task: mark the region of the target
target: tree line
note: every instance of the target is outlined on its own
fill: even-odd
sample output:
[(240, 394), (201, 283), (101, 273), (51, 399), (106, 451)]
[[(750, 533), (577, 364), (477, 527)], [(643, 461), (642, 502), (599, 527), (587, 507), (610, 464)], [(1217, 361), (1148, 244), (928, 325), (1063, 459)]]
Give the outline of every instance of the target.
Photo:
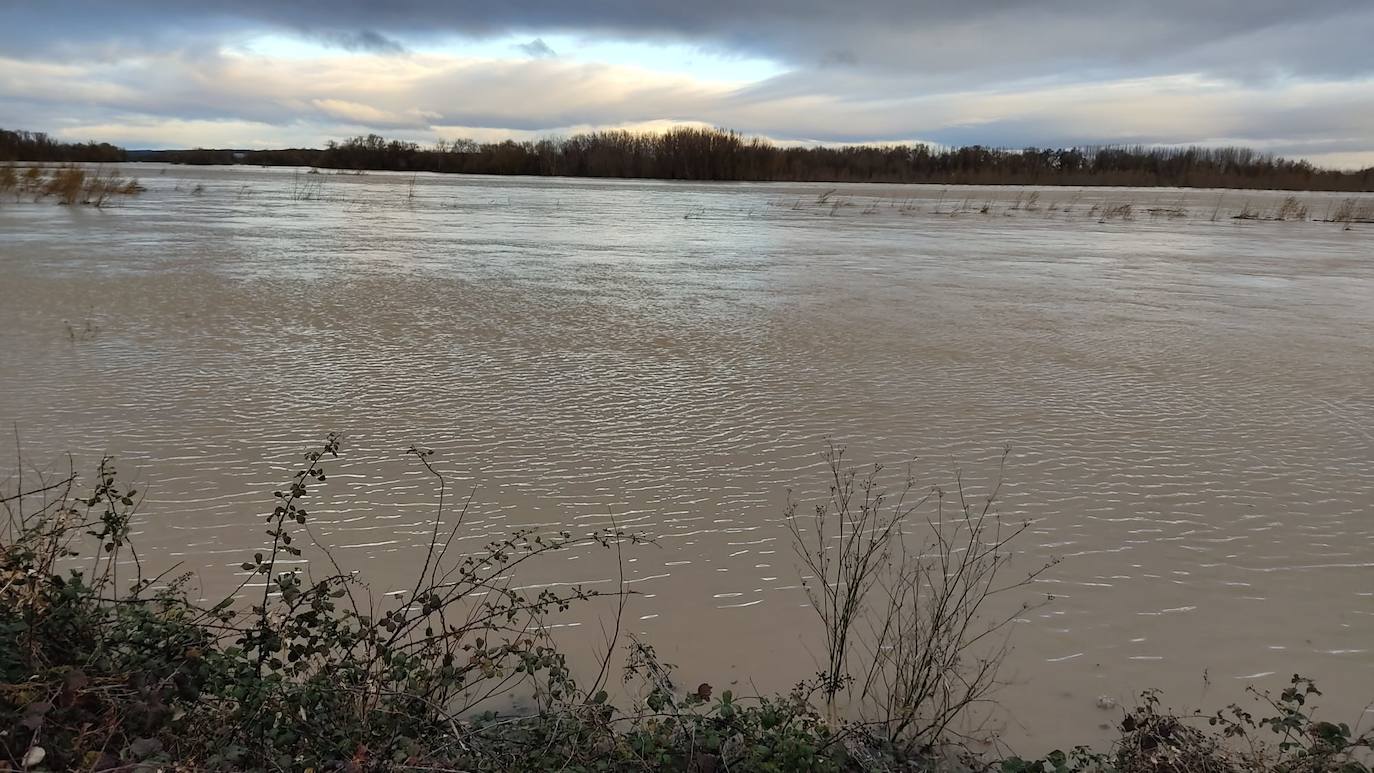
[(68, 143), (55, 140), (45, 133), (0, 129), (0, 161), (75, 162), (101, 163), (126, 161), (127, 155), (124, 149), (108, 143)]
[[(125, 152), (107, 145), (44, 145), (74, 154), (108, 148), (132, 161), (158, 161), (187, 164), (248, 164), (270, 166), (305, 166), (332, 169), (516, 175), (740, 181), (1159, 186), (1352, 191), (1374, 191), (1374, 167), (1353, 173), (1320, 168), (1306, 161), (1286, 159), (1240, 147), (1184, 147), (1110, 146), (1012, 150), (979, 146), (940, 148), (924, 145), (873, 145), (786, 147), (724, 129), (681, 127), (658, 133), (600, 131), (532, 142), (441, 140), (430, 147), (371, 134), (328, 143), (326, 148), (265, 150), (208, 149)], [(0, 159), (49, 160), (121, 160), (116, 158), (46, 158), (6, 155), (8, 145), (0, 145)], [(45, 135), (7, 132), (29, 138)]]

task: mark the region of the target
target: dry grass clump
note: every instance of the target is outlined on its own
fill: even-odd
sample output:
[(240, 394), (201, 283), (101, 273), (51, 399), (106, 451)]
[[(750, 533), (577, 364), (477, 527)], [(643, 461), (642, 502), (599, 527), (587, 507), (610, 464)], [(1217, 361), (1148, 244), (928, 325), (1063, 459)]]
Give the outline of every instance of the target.
[(321, 200), (323, 196), (325, 178), (321, 177), (314, 177), (310, 175), (319, 175), (318, 170), (314, 169), (304, 175), (299, 172), (293, 173), (292, 180), (291, 201), (306, 201)]
[(0, 192), (13, 192), (17, 198), (31, 195), (35, 201), (50, 197), (65, 205), (87, 205), (102, 208), (117, 197), (135, 195), (144, 190), (137, 180), (123, 177), (114, 172), (90, 171), (78, 166), (62, 166), (46, 171), (40, 166), (27, 167), (21, 174), (13, 165), (0, 168)]
[(1309, 209), (1307, 205), (1303, 203), (1293, 196), (1287, 196), (1275, 211), (1275, 219), (1280, 221), (1295, 220), (1307, 220), (1309, 216)]
[(1289, 221), (1304, 221), (1309, 219), (1309, 207), (1303, 202), (1294, 196), (1286, 196), (1283, 201), (1267, 214), (1246, 202), (1242, 207), (1239, 213), (1235, 215), (1233, 219), (1240, 220), (1258, 220), (1284, 222)]
[(54, 170), (48, 178), (41, 191), (41, 196), (56, 196), (61, 204), (72, 205), (81, 202), (86, 185), (86, 172), (78, 167), (67, 167)]
[(1114, 223), (1128, 224), (1142, 221), (1187, 224), (1204, 221), (1253, 221), (1283, 223), (1323, 222), (1341, 224), (1348, 230), (1355, 224), (1374, 224), (1374, 199), (1354, 197), (1328, 200), (1324, 216), (1314, 210), (1310, 199), (1297, 194), (1227, 201), (1235, 192), (1221, 194), (1214, 201), (1203, 204), (1184, 195), (1172, 200), (1158, 197), (1148, 202), (1109, 199), (1090, 204), (1083, 201), (1083, 191), (1062, 200), (1038, 191), (1009, 191), (1004, 198), (983, 198), (976, 193), (961, 196), (948, 190), (941, 190), (937, 199), (921, 201), (915, 198), (849, 197), (831, 188), (812, 198), (803, 196), (770, 202), (770, 206), (785, 207), (795, 212), (810, 212), (830, 216), (849, 214), (873, 216), (891, 213), (904, 216), (927, 215), (953, 218), (971, 215), (998, 216), (1028, 220), (1035, 216), (1067, 219), (1074, 216), (1103, 224)]
[(25, 192), (35, 192), (41, 187), (43, 179), (41, 167), (28, 167), (22, 176), (21, 181), (21, 186)]
[(1117, 204), (1094, 205), (1090, 210), (1090, 216), (1097, 213), (1100, 224), (1116, 219), (1124, 221), (1134, 220), (1134, 205), (1129, 202)]
[(1340, 223), (1345, 225), (1346, 229), (1350, 229), (1354, 223), (1374, 223), (1374, 203), (1354, 198), (1346, 198), (1339, 203), (1334, 212), (1327, 218), (1326, 222)]
[(20, 196), (37, 194), (45, 184), (41, 168), (37, 167), (28, 167), (21, 171), (15, 166), (10, 163), (0, 168), (0, 193), (13, 193), (17, 200)]

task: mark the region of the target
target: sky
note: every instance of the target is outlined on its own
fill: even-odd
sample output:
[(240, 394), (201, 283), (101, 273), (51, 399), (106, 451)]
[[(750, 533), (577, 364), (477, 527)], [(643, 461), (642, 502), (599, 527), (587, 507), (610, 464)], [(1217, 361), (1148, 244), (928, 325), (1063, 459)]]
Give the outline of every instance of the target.
[(1059, 147), (1096, 144), (1243, 145), (1336, 168), (1374, 167), (1374, 0), (779, 0), (218, 0), (0, 0), (0, 127), (47, 131), (61, 139), (110, 141), (131, 148), (320, 146), (327, 141), (371, 132), (428, 144), (437, 139), (534, 139), (602, 128), (659, 129), (680, 124), (720, 126), (783, 143), (921, 142), (1008, 147)]

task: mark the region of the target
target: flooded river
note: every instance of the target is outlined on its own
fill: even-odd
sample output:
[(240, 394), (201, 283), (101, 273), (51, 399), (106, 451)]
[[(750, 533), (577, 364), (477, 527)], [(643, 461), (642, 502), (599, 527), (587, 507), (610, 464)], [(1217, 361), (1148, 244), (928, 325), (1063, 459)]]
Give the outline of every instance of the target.
[[(69, 450), (86, 469), (108, 452), (149, 491), (138, 538), (147, 561), (196, 569), (208, 597), (231, 587), (263, 534), (258, 521), (301, 452), (334, 430), (345, 449), (312, 511), (343, 563), (363, 568), (379, 593), (403, 587), (427, 540), (436, 489), (403, 450), (426, 445), (457, 491), (475, 491), (462, 538), (472, 545), (520, 526), (585, 530), (614, 522), (657, 539), (625, 553), (630, 625), (682, 669), (683, 681), (782, 689), (816, 671), (817, 633), (782, 517), (789, 487), (804, 499), (824, 487), (824, 439), (845, 445), (854, 463), (908, 461), (920, 486), (951, 486), (958, 469), (972, 492), (986, 491), (1008, 443), (1000, 511), (1032, 523), (1016, 547), (1025, 563), (1060, 560), (1024, 597), (1052, 600), (1017, 623), (1005, 672), (1006, 737), (1033, 750), (1089, 741), (1117, 716), (1096, 705), (1159, 686), (1174, 705), (1220, 707), (1251, 682), (1276, 687), (1298, 671), (1328, 687), (1330, 718), (1355, 720), (1374, 695), (1374, 227), (1313, 222), (1339, 206), (1340, 195), (1299, 194), (1307, 221), (1234, 220), (1234, 215), (1279, 213), (1284, 194), (1178, 190), (806, 186), (302, 173), (293, 169), (187, 168), (126, 166), (149, 190), (110, 210), (0, 201), (0, 420), (35, 467), (61, 467)], [(614, 554), (592, 549), (554, 557), (529, 582), (581, 582), (614, 590)], [(570, 636), (602, 637), (596, 613), (565, 615)]]

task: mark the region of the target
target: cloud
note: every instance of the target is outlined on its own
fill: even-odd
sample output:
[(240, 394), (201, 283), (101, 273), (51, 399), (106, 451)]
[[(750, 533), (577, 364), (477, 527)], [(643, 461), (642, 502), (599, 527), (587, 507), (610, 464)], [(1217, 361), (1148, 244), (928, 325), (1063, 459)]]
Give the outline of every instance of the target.
[[(0, 102), (42, 104), (49, 117), (137, 116), (141, 120), (249, 122), (256, 126), (316, 126), (333, 133), (317, 136), (315, 143), (361, 128), (405, 132), (428, 139), (453, 133), (439, 128), (459, 126), (532, 135), (566, 128), (673, 122), (705, 122), (784, 140), (848, 142), (921, 137), (944, 143), (1054, 146), (1103, 142), (1177, 144), (1235, 142), (1286, 151), (1333, 153), (1368, 150), (1369, 127), (1374, 125), (1374, 79), (1262, 87), (1194, 76), (1125, 79), (1093, 83), (913, 94), (901, 92), (902, 78), (861, 78), (850, 72), (830, 71), (778, 78), (742, 88), (628, 67), (545, 59), (489, 60), (422, 54), (399, 58), (374, 55), (297, 60), (239, 55), (201, 56), (170, 53), (127, 64), (114, 79), (102, 64), (60, 66), (14, 59), (0, 60)], [(66, 116), (65, 106), (78, 106), (78, 116)], [(0, 121), (17, 124), (12, 117), (0, 112)]]
[[(582, 128), (701, 122), (788, 141), (860, 142), (922, 138), (952, 144), (1056, 146), (1103, 142), (1247, 144), (1279, 152), (1348, 162), (1374, 150), (1374, 59), (1363, 54), (1374, 33), (1374, 4), (1361, 0), (1160, 0), (1150, 3), (1103, 3), (1098, 0), (967, 0), (958, 4), (928, 0), (719, 0), (638, 2), (418, 0), (387, 4), (357, 0), (241, 1), (231, 5), (183, 0), (125, 0), (116, 11), (102, 0), (48, 0), (0, 7), (0, 124), (71, 132), (119, 127), (159, 144), (211, 144), (188, 133), (223, 137), (228, 126), (245, 132), (243, 144), (276, 136), (298, 145), (370, 130), (426, 141), (463, 128), (485, 137), (530, 137)], [(587, 58), (584, 43), (610, 46), (630, 40), (652, 54), (666, 41), (712, 64), (710, 78), (690, 61), (641, 67)], [(768, 58), (782, 74), (750, 81), (724, 75), (737, 56)], [(278, 41), (269, 51), (250, 44), (266, 35)]]
[(1091, 0), (860, 0), (848, 3), (819, 0), (640, 0), (631, 4), (581, 0), (516, 0), (501, 3), (473, 0), (410, 0), (400, 3), (377, 3), (370, 0), (240, 0), (231, 4), (191, 0), (125, 0), (116, 7), (102, 0), (47, 0), (43, 3), (10, 3), (6, 37), (28, 46), (39, 40), (141, 35), (150, 30), (182, 30), (268, 28), (327, 36), (387, 36), (383, 40), (451, 34), (487, 36), (526, 32), (588, 34), (635, 39), (668, 39), (810, 67), (847, 51), (863, 67), (938, 73), (1016, 76), (1113, 68), (1141, 74), (1152, 66), (1189, 61), (1212, 68), (1255, 68), (1323, 76), (1368, 74), (1374, 63), (1356, 43), (1374, 38), (1374, 5), (1364, 0), (1155, 0), (1146, 4)]
[(188, 148), (195, 147), (258, 149), (317, 146), (319, 133), (332, 128), (322, 124), (273, 124), (251, 121), (221, 120), (215, 121), (133, 117), (102, 123), (86, 123), (57, 129), (51, 133), (62, 140), (81, 142), (95, 136), (120, 145), (133, 148), (168, 147)]
[(428, 128), (433, 120), (440, 117), (440, 113), (428, 112), (416, 109), (388, 110), (361, 103), (338, 99), (324, 98), (310, 99), (310, 104), (317, 108), (324, 118), (369, 127), (398, 128)]
[(406, 48), (398, 42), (371, 30), (364, 30), (353, 32), (328, 31), (320, 34), (320, 38), (327, 44), (351, 51), (385, 54), (400, 54), (406, 52)]
[(516, 48), (528, 56), (534, 58), (551, 58), (557, 56), (556, 52), (541, 38), (536, 38), (528, 42), (516, 45)]

